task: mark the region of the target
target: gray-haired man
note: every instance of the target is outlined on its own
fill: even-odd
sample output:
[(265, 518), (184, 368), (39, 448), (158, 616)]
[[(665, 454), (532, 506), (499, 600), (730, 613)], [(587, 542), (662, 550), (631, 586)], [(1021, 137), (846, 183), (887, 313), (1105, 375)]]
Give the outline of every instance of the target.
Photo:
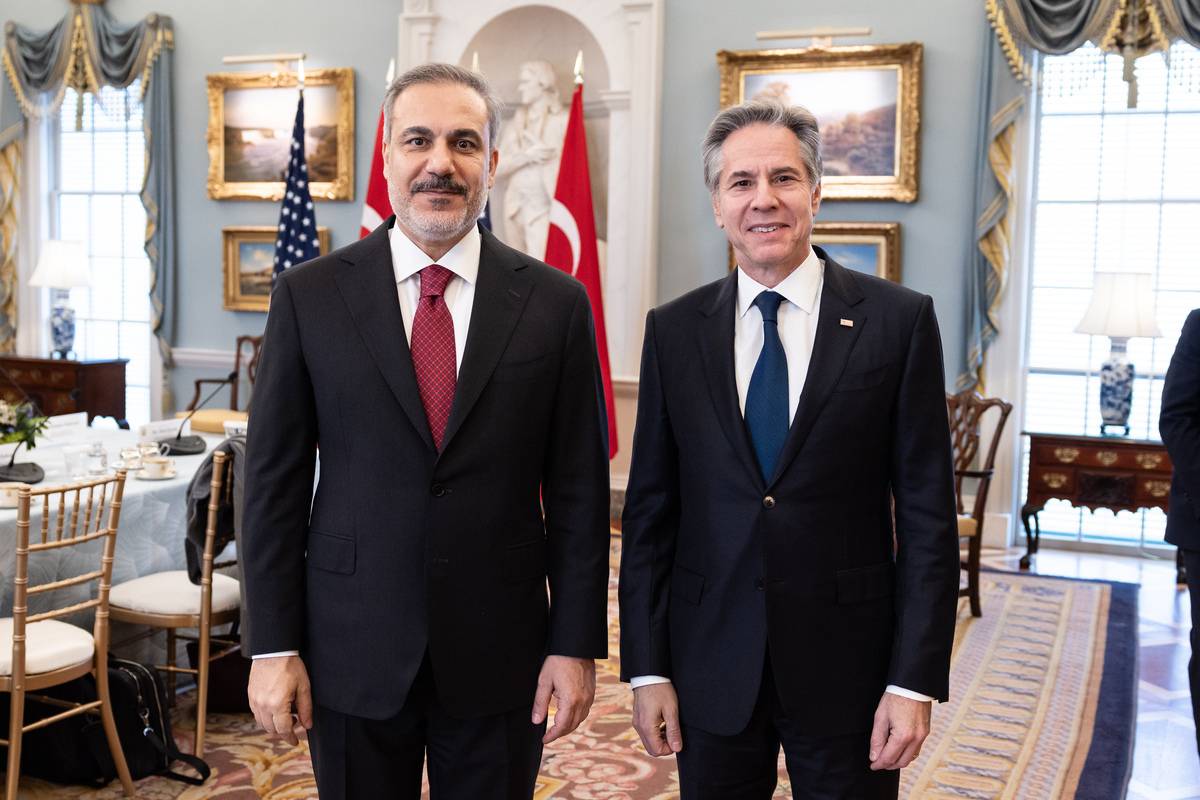
[(899, 769), (914, 760), (929, 730), (931, 700), (946, 698), (958, 583), (956, 522), (940, 340), (930, 298), (883, 280), (845, 269), (809, 241), (821, 194), (820, 140), (814, 116), (800, 108), (754, 102), (725, 110), (709, 126), (703, 160), (715, 218), (735, 250), (739, 267), (729, 276), (652, 311), (647, 319), (634, 447), (624, 515), (620, 594), (622, 672), (635, 688), (634, 724), (650, 754), (677, 754), (683, 800), (770, 798), (776, 785), (778, 750), (783, 747), (795, 797), (896, 798)]
[[(385, 95), (384, 168), (394, 215), (365, 239), (279, 275), (274, 289), (250, 425), (242, 557), (252, 629), (249, 701), (261, 726), (294, 742), (293, 711), (309, 732), (321, 798), (420, 798), (422, 764), (427, 761), (432, 798), (527, 800), (532, 794), (543, 744), (572, 731), (587, 715), (595, 690), (594, 659), (607, 656), (608, 461), (603, 399), (588, 298), (578, 281), (501, 243), (476, 224), (496, 171), (497, 107), (481, 77), (457, 67), (432, 63), (399, 76)], [(317, 442), (322, 466), (315, 498), (311, 493)], [(551, 694), (559, 701), (552, 729), (544, 731)]]

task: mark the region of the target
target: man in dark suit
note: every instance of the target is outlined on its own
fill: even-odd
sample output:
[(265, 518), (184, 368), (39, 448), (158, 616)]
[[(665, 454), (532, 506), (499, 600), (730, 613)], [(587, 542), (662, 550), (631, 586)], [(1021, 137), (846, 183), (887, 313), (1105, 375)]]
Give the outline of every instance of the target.
[(915, 758), (929, 729), (931, 700), (946, 699), (959, 574), (951, 458), (939, 333), (930, 298), (877, 278), (846, 270), (809, 241), (820, 198), (820, 141), (815, 118), (802, 108), (751, 102), (723, 111), (705, 137), (704, 165), (715, 217), (735, 250), (739, 267), (728, 276), (652, 311), (647, 319), (631, 472), (624, 511), (620, 595), (622, 674), (635, 687), (634, 724), (650, 754), (677, 754), (682, 798), (769, 798), (774, 791), (781, 744), (796, 797), (896, 798), (900, 768)]
[(1191, 601), (1191, 640), (1192, 656), (1189, 662), (1189, 675), (1193, 709), (1197, 732), (1197, 747), (1200, 752), (1200, 661), (1196, 658), (1200, 648), (1200, 308), (1190, 313), (1184, 324), (1164, 382), (1159, 427), (1162, 439), (1168, 450), (1174, 469), (1169, 499), (1166, 540), (1182, 551)]
[[(413, 69), (393, 82), (385, 97), (384, 161), (394, 217), (361, 241), (281, 274), (275, 284), (250, 422), (243, 555), (254, 660), (248, 693), (260, 726), (295, 741), (293, 712), (308, 731), (321, 798), (419, 797), (425, 754), (433, 798), (530, 798), (543, 744), (572, 731), (587, 715), (595, 690), (594, 659), (606, 657), (608, 465), (604, 405), (588, 298), (576, 280), (504, 245), (476, 224), (496, 170), (497, 103), (478, 74), (438, 63)], [(552, 729), (544, 731), (550, 695), (559, 703)], [(313, 495), (314, 458), (320, 445), (319, 483)]]

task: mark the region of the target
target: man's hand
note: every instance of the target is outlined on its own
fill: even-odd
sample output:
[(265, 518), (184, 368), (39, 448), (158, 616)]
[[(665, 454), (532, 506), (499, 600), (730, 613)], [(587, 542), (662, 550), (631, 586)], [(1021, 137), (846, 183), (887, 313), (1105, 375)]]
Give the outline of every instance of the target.
[(532, 711), (532, 721), (536, 726), (546, 720), (551, 694), (557, 699), (557, 706), (553, 726), (546, 731), (542, 741), (547, 744), (570, 733), (586, 719), (595, 696), (596, 681), (594, 660), (588, 659), (550, 655), (545, 660), (539, 676)]
[(258, 724), (266, 733), (281, 735), (292, 745), (298, 744), (298, 728), (293, 717), (293, 707), (304, 730), (311, 729), (313, 708), (310, 685), (304, 664), (298, 656), (276, 656), (253, 660), (247, 690), (249, 703)]
[(875, 714), (869, 753), (871, 770), (887, 770), (905, 768), (919, 755), (922, 746), (930, 731), (931, 702), (911, 699), (885, 691)]
[(680, 752), (683, 746), (676, 691), (671, 683), (658, 683), (640, 687), (634, 690), (633, 724), (638, 733), (645, 748), (650, 755), (658, 757), (665, 756)]

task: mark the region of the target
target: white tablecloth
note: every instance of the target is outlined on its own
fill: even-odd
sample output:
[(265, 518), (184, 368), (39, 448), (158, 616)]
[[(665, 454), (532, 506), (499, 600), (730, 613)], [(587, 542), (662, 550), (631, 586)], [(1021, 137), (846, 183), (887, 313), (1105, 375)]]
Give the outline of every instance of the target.
[[(127, 474), (116, 545), (112, 579), (114, 584), (154, 572), (185, 568), (184, 546), (186, 517), (185, 495), (195, 472), (222, 436), (204, 436), (209, 448), (204, 453), (192, 456), (176, 456), (176, 477), (155, 481), (138, 479), (138, 473)], [(110, 467), (117, 461), (121, 447), (135, 446), (139, 438), (133, 431), (85, 429), (68, 435), (46, 439), (31, 451), (21, 448), (16, 461), (32, 461), (41, 466), (47, 475), (38, 489), (69, 483), (63, 448), (100, 441), (106, 450)], [(30, 587), (98, 569), (101, 540), (82, 545), (30, 554)], [(0, 509), (0, 616), (11, 616), (14, 590), (16, 521), (16, 509)], [(29, 598), (30, 613), (36, 613), (51, 606), (84, 601), (95, 595), (95, 582)], [(36, 509), (31, 518), (31, 543), (39, 541), (40, 509)]]

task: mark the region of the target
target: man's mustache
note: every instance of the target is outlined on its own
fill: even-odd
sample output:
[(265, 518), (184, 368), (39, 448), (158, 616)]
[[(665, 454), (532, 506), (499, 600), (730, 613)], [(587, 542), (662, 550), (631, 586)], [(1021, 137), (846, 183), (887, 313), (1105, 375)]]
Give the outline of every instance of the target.
[(410, 187), (410, 191), (415, 194), (422, 192), (449, 192), (465, 196), (470, 192), (466, 185), (455, 182), (452, 178), (431, 178), (415, 182)]

